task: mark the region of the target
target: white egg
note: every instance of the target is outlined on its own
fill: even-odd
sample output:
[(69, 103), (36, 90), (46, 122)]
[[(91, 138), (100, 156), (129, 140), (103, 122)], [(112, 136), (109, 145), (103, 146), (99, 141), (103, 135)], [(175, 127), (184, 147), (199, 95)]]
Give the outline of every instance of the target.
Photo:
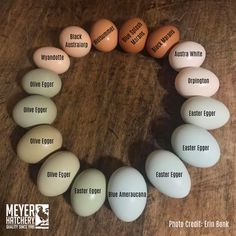
[(87, 169), (78, 175), (74, 181), (74, 182), (71, 189), (71, 204), (73, 209), (79, 216), (83, 216), (83, 217), (92, 215), (100, 209), (104, 202), (106, 197), (106, 180), (104, 174), (100, 171), (96, 169)]
[(230, 114), (228, 108), (221, 102), (215, 99), (206, 97), (196, 96), (198, 97), (194, 97), (190, 98), (184, 102), (181, 108), (181, 115), (183, 120), (187, 123), (193, 124), (209, 130), (219, 128), (226, 124), (230, 117)]
[(25, 74), (22, 80), (22, 86), (25, 91), (30, 94), (37, 94), (49, 97), (52, 97), (59, 93), (60, 90), (62, 85), (60, 77), (55, 72), (45, 69), (38, 69), (40, 68), (29, 71), (27, 74)]
[(213, 95), (218, 91), (219, 87), (219, 80), (216, 75), (212, 72), (204, 68), (198, 67), (190, 67), (181, 70), (176, 77), (175, 82), (175, 87), (179, 94), (185, 97), (200, 96), (204, 96), (209, 97)]
[(111, 208), (117, 217), (121, 220), (126, 222), (130, 222), (136, 220), (142, 213), (146, 205), (147, 197), (147, 188), (146, 183), (142, 175), (135, 169), (131, 167), (121, 167), (115, 171), (109, 179), (107, 192), (109, 204), (110, 204)]
[(171, 137), (171, 142), (174, 152), (183, 160), (189, 164), (196, 167), (200, 167), (204, 168), (213, 166), (219, 161), (220, 157), (220, 148), (215, 138), (206, 130), (197, 126), (189, 124), (185, 124), (176, 128), (173, 133)]
[(48, 157), (48, 159), (44, 162), (39, 171), (37, 179), (37, 186), (40, 193), (46, 196), (56, 196), (64, 193), (69, 187), (80, 167), (80, 163), (78, 158), (72, 153), (68, 151), (58, 151), (60, 152), (56, 152)]
[(50, 99), (46, 97), (39, 95), (32, 95), (27, 97), (26, 97), (19, 101), (15, 106), (13, 110), (13, 118), (16, 123), (20, 126), (24, 128), (25, 128), (41, 124), (51, 124), (55, 120), (57, 113), (57, 109), (55, 103)]
[(204, 61), (206, 56), (206, 52), (204, 48), (201, 44), (194, 42), (190, 41), (187, 41), (176, 44), (169, 53), (169, 62), (172, 68), (178, 71), (184, 68), (189, 67), (200, 67)]
[(153, 152), (148, 156), (145, 166), (146, 174), (151, 183), (162, 193), (170, 197), (177, 198), (184, 198), (189, 194), (191, 186), (191, 180), (188, 171), (182, 161), (174, 154), (168, 151), (164, 150), (158, 150)]

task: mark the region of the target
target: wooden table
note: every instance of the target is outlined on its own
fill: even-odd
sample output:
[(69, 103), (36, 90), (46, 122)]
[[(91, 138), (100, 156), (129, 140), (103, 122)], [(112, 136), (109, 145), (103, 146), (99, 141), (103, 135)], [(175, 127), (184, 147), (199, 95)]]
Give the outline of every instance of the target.
[[(161, 235), (235, 235), (235, 147), (236, 139), (235, 114), (236, 108), (235, 103), (236, 43), (235, 24), (236, 1), (157, 1), (130, 0), (112, 1), (97, 0), (83, 1), (68, 1), (1, 0), (0, 5), (0, 123), (1, 209), (1, 229), (5, 229), (5, 203), (50, 203), (50, 230), (6, 230), (0, 235), (103, 235), (136, 235)], [(74, 25), (81, 26), (88, 30), (92, 22), (100, 18), (107, 18), (115, 22), (118, 27), (126, 20), (137, 16), (143, 18), (151, 30), (162, 24), (171, 23), (177, 26), (181, 32), (181, 40), (191, 40), (201, 43), (206, 48), (207, 54), (203, 67), (213, 71), (220, 78), (220, 88), (215, 97), (225, 103), (230, 109), (231, 119), (224, 127), (211, 132), (219, 142), (222, 154), (220, 162), (212, 168), (203, 169), (187, 166), (192, 179), (192, 190), (186, 199), (171, 199), (158, 192), (148, 183), (149, 194), (146, 209), (140, 218), (131, 223), (124, 223), (117, 219), (106, 203), (95, 215), (85, 218), (76, 216), (69, 203), (69, 193), (53, 198), (43, 197), (37, 190), (35, 182), (38, 170), (41, 164), (27, 165), (18, 159), (15, 152), (17, 142), (26, 131), (15, 124), (12, 119), (11, 114), (13, 107), (21, 98), (26, 96), (20, 85), (22, 76), (36, 66), (32, 63), (32, 54), (36, 48), (43, 46), (58, 46), (58, 35), (63, 27)], [(180, 107), (184, 99), (177, 94), (174, 87), (175, 72), (169, 67), (167, 59), (157, 60), (148, 56), (145, 52), (137, 55), (126, 54), (119, 48), (110, 53), (102, 53), (93, 49), (89, 55), (80, 59), (72, 59), (71, 69), (62, 75), (63, 87), (59, 95), (54, 98), (58, 109), (58, 116), (54, 124), (62, 133), (64, 140), (64, 149), (70, 150), (78, 156), (81, 162), (81, 170), (91, 167), (96, 167), (103, 171), (108, 179), (113, 171), (122, 165), (130, 165), (138, 169), (144, 174), (144, 165), (146, 157), (151, 151), (157, 148), (171, 149), (170, 136), (174, 128), (182, 123), (179, 113)], [(169, 228), (169, 220), (182, 221), (229, 221), (230, 228)]]

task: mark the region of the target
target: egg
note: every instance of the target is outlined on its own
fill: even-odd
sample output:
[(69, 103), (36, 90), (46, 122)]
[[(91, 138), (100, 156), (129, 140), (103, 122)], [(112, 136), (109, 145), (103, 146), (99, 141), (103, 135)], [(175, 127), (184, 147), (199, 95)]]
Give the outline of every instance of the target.
[(212, 72), (206, 69), (199, 67), (191, 67), (183, 69), (177, 74), (175, 81), (175, 87), (179, 94), (185, 97), (198, 96), (204, 96), (208, 97), (212, 96), (218, 91), (219, 87), (219, 80), (216, 75)]
[(91, 49), (91, 40), (89, 35), (83, 28), (76, 26), (69, 26), (62, 30), (59, 37), (60, 44), (63, 50), (70, 56), (78, 58), (83, 57), (89, 53)]
[(52, 97), (59, 93), (61, 89), (62, 83), (60, 77), (55, 72), (45, 69), (35, 69), (33, 70), (32, 70), (26, 74), (24, 76), (22, 80), (22, 86), (25, 92), (29, 93), (30, 94), (36, 94), (45, 96), (50, 97)]
[(169, 62), (172, 68), (176, 70), (177, 71), (179, 71), (184, 68), (189, 67), (200, 67), (204, 61), (206, 56), (206, 52), (203, 46), (200, 44), (196, 42), (190, 41), (187, 41), (179, 43), (172, 48), (169, 54)]
[(34, 52), (33, 57), (34, 63), (40, 68), (47, 69), (52, 71), (58, 74), (61, 74), (65, 72), (69, 69), (70, 64), (70, 60), (68, 56), (65, 52), (58, 48), (52, 47), (41, 47)]
[(220, 157), (220, 148), (215, 138), (206, 130), (197, 126), (190, 124), (185, 124), (176, 128), (173, 133), (171, 137), (171, 141), (172, 147), (175, 153), (184, 161), (192, 166), (205, 168), (213, 166), (219, 161)]
[(145, 23), (142, 19), (138, 18), (132, 18), (125, 22), (121, 27), (119, 31), (119, 44), (122, 49), (126, 52), (131, 53), (137, 53), (143, 50), (144, 49), (148, 33), (148, 29)]
[(57, 196), (66, 192), (74, 178), (80, 167), (80, 163), (78, 158), (72, 153), (68, 151), (59, 151), (49, 156), (49, 158), (44, 162), (39, 171), (37, 178), (37, 185), (39, 192), (45, 196)]
[(161, 58), (165, 56), (168, 52), (175, 44), (179, 42), (180, 38), (180, 33), (178, 29), (174, 26), (170, 25), (167, 25), (160, 28), (159, 28), (150, 34), (148, 36), (146, 46), (147, 51), (152, 57), (157, 58)]
[(207, 97), (197, 96), (198, 97), (194, 97), (190, 98), (184, 102), (181, 108), (181, 116), (183, 120), (187, 123), (193, 124), (209, 130), (216, 129), (221, 127), (227, 123), (230, 117), (230, 114), (228, 108), (221, 102), (215, 99)]
[(37, 163), (51, 153), (61, 148), (62, 144), (62, 136), (60, 132), (55, 128), (49, 125), (40, 125), (29, 130), (20, 140), (17, 145), (17, 156), (23, 161), (27, 163)]
[(105, 19), (100, 19), (94, 23), (91, 29), (90, 35), (93, 46), (98, 50), (102, 51), (103, 52), (109, 52), (113, 50), (117, 45), (118, 41), (118, 31), (114, 23), (109, 20)]
[(75, 179), (71, 189), (71, 204), (74, 211), (80, 216), (86, 217), (91, 215), (98, 211), (102, 206), (105, 200), (106, 196), (106, 180), (104, 174), (100, 171), (96, 169), (88, 169), (84, 171), (78, 176)]
[(49, 124), (53, 123), (57, 115), (57, 109), (55, 104), (51, 99), (44, 96), (38, 95), (32, 95), (22, 99), (14, 106), (12, 115), (15, 122), (20, 126), (24, 128), (26, 128), (37, 125), (44, 124)]
[(142, 175), (135, 169), (131, 167), (121, 167), (114, 172), (111, 176), (108, 183), (107, 192), (108, 200), (112, 210), (117, 217), (121, 220), (126, 222), (130, 222), (136, 220), (142, 213), (145, 207), (147, 199), (147, 188), (146, 183)]
[(157, 190), (166, 195), (173, 198), (184, 198), (189, 194), (191, 186), (191, 180), (188, 171), (182, 161), (174, 154), (168, 151), (164, 150), (156, 150), (150, 154), (147, 158), (145, 166), (146, 174), (151, 183), (154, 185)]

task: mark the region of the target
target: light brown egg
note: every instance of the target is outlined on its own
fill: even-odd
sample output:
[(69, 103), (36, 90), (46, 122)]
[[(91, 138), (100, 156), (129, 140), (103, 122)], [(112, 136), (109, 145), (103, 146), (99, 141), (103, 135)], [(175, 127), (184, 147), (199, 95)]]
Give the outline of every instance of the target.
[(142, 19), (138, 18), (132, 18), (124, 23), (121, 28), (119, 32), (119, 43), (122, 49), (127, 52), (132, 53), (137, 53), (143, 50), (147, 37), (148, 33), (148, 29), (146, 25)]
[(174, 26), (170, 25), (168, 25), (160, 28), (151, 33), (148, 37), (146, 45), (146, 48), (148, 52), (151, 56), (156, 58), (160, 58), (164, 57), (175, 44), (179, 42), (180, 36), (179, 30)]
[(94, 23), (91, 29), (90, 36), (93, 46), (98, 50), (105, 52), (109, 52), (113, 50), (117, 45), (118, 41), (118, 31), (114, 23), (109, 20), (105, 19), (100, 19)]
[(85, 30), (80, 27), (74, 26), (70, 26), (63, 29), (59, 37), (60, 44), (63, 50), (70, 56), (78, 58), (86, 56), (90, 51), (91, 47), (91, 40), (89, 35)]

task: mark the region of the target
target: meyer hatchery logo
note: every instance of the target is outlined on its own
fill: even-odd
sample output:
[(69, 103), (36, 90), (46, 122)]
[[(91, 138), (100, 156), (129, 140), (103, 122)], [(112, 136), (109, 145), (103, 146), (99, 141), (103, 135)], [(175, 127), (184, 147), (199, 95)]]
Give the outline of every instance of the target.
[(49, 204), (6, 204), (6, 229), (49, 229)]

